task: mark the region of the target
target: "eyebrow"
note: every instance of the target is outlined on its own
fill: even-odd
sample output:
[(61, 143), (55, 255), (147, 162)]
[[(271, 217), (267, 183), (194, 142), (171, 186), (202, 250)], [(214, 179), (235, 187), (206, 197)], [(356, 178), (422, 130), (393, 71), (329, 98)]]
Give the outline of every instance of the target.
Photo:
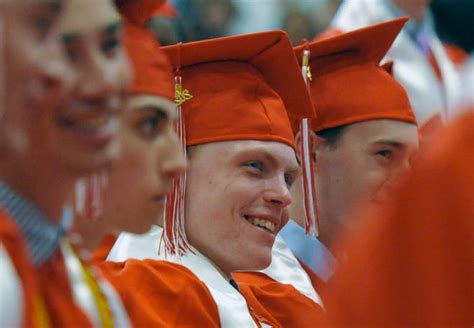
[[(273, 154), (266, 149), (262, 147), (258, 147), (258, 148), (249, 149), (242, 152), (240, 155), (241, 156), (251, 155), (257, 153), (264, 156), (266, 160), (270, 162), (273, 166), (277, 166), (278, 162), (278, 161)], [(295, 173), (299, 172), (300, 168), (298, 164), (295, 165), (290, 167), (288, 171), (292, 174)]]
[[(117, 20), (111, 23), (110, 23), (103, 29), (102, 33), (107, 35), (114, 34), (121, 30), (122, 28), (122, 22), (121, 20)], [(64, 43), (71, 43), (77, 41), (81, 37), (80, 33), (74, 32), (70, 32), (62, 34), (61, 38)]]
[(380, 140), (378, 140), (373, 143), (375, 145), (381, 145), (390, 146), (395, 148), (400, 149), (406, 148), (406, 145), (404, 143), (392, 140), (384, 139)]
[(152, 105), (145, 105), (147, 106), (143, 106), (132, 111), (135, 112), (151, 112), (156, 116), (163, 120), (169, 120), (170, 118), (167, 111), (162, 108), (158, 106)]

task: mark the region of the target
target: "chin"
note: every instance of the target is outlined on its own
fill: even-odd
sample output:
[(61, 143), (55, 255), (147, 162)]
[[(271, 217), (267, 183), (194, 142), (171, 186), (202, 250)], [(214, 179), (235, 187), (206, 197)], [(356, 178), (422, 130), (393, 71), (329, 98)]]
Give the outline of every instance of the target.
[(252, 271), (261, 270), (265, 269), (270, 266), (271, 262), (271, 252), (268, 252), (268, 254), (263, 254), (253, 253), (253, 256), (247, 258), (245, 262), (238, 268), (234, 271)]

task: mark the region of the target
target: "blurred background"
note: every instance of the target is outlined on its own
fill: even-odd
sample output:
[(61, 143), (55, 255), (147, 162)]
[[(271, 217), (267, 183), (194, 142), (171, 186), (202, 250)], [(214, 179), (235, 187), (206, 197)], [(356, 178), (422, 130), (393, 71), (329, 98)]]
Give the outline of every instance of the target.
[[(176, 17), (162, 16), (157, 17), (150, 23), (160, 39), (163, 45), (204, 39), (215, 37), (277, 29), (283, 29), (288, 33), (294, 45), (298, 45), (303, 38), (311, 39), (322, 31), (327, 28), (342, 0), (168, 0), (176, 7), (177, 13)], [(460, 47), (469, 53), (473, 51), (474, 37), (474, 0), (432, 0), (430, 5), (435, 21), (437, 33), (442, 41), (456, 45)]]

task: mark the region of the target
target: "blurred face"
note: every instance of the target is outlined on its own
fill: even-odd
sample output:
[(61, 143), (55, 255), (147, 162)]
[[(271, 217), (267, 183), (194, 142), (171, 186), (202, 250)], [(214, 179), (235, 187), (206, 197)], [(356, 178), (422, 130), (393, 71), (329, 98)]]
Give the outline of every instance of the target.
[(191, 148), (187, 172), (186, 209), (186, 230), (190, 243), (198, 250), (212, 260), (223, 273), (229, 275), (231, 271), (264, 269), (271, 263), (271, 250), (276, 234), (288, 221), (288, 207), (291, 202), (289, 188), (298, 174), (299, 170), (294, 151), (290, 146), (276, 142), (246, 141), (231, 141), (206, 144)]
[(111, 229), (136, 233), (143, 233), (150, 229), (152, 224), (157, 224), (161, 218), (164, 208), (164, 199), (171, 186), (173, 179), (183, 173), (186, 163), (176, 134), (173, 127), (175, 116), (175, 104), (167, 99), (162, 97), (143, 95), (132, 95), (128, 100), (123, 119), (122, 144), (122, 157), (110, 173), (108, 189), (105, 198), (104, 219)]
[(123, 96), (130, 79), (130, 69), (127, 58), (121, 46), (121, 26), (119, 17), (111, 0), (68, 0), (65, 4), (59, 27), (69, 65), (75, 74), (74, 87), (68, 99), (68, 103), (59, 111), (55, 117), (54, 136), (57, 143), (52, 146), (61, 156), (57, 159), (72, 172), (81, 175), (93, 173), (110, 165), (117, 157), (119, 153), (120, 110), (123, 106)]
[(5, 1), (0, 4), (0, 21), (2, 25), (1, 47), (2, 85), (2, 111), (4, 111), (0, 125), (0, 149), (3, 151), (23, 153), (27, 151), (34, 151), (35, 147), (49, 137), (49, 130), (53, 125), (51, 121), (52, 112), (63, 105), (71, 78), (70, 72), (65, 67), (66, 63), (55, 32), (55, 27), (61, 7), (62, 1), (46, 0), (19, 0), (17, 1)]
[(348, 125), (345, 129), (334, 147), (330, 147), (324, 140), (319, 140), (316, 149), (316, 185), (318, 196), (318, 208), (320, 215), (321, 230), (320, 239), (328, 245), (334, 235), (349, 224), (345, 219), (356, 203), (360, 201), (366, 201), (378, 204), (390, 196), (390, 191), (402, 174), (410, 168), (410, 163), (418, 148), (418, 142), (417, 127), (413, 124), (392, 120), (374, 120)]

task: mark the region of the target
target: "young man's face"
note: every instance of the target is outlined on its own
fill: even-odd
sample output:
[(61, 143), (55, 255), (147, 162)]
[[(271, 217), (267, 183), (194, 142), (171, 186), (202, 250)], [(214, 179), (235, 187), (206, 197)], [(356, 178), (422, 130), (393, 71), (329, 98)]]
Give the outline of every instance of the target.
[(129, 97), (123, 117), (122, 146), (122, 157), (110, 173), (104, 209), (104, 219), (113, 229), (128, 231), (135, 233), (143, 233), (150, 229), (151, 225), (159, 223), (162, 218), (165, 196), (170, 190), (173, 179), (183, 173), (186, 165), (186, 161), (173, 126), (175, 118), (175, 106), (173, 102), (163, 97), (144, 95), (133, 95)]
[(321, 139), (316, 147), (316, 184), (321, 228), (320, 239), (327, 244), (331, 243), (333, 236), (349, 224), (345, 219), (358, 201), (369, 201), (375, 203), (381, 202), (388, 197), (392, 186), (397, 182), (401, 174), (410, 168), (411, 162), (418, 148), (418, 140), (417, 127), (413, 124), (392, 120), (374, 120), (348, 125), (343, 132), (336, 144), (332, 147)]
[(186, 230), (190, 243), (198, 250), (212, 260), (221, 271), (228, 275), (231, 271), (264, 269), (271, 263), (271, 250), (276, 234), (288, 221), (288, 207), (291, 202), (289, 187), (298, 175), (299, 170), (294, 151), (290, 146), (276, 142), (248, 141), (230, 141), (213, 143), (191, 147), (187, 173), (186, 208)]
[[(70, 71), (66, 69), (66, 61), (58, 40), (55, 28), (61, 10), (62, 0), (19, 0), (17, 1), (3, 1), (0, 5), (0, 12), (2, 28), (2, 50), (1, 59), (3, 84), (1, 97), (3, 114), (0, 123), (0, 147), (1, 151), (26, 152), (34, 148), (33, 142), (47, 134), (52, 109), (57, 108), (63, 104), (72, 78)], [(47, 131), (39, 131), (42, 126)]]
[[(74, 178), (96, 172), (109, 166), (118, 154), (121, 100), (130, 77), (128, 61), (120, 45), (119, 16), (110, 0), (65, 0), (58, 18), (54, 16), (58, 12), (57, 1), (47, 0), (17, 0), (24, 6), (12, 5), (8, 16), (7, 45), (7, 109), (0, 125), (8, 128), (0, 128), (2, 147), (21, 151), (9, 152), (10, 160), (27, 163), (36, 174), (51, 172), (62, 178)], [(56, 25), (52, 22), (57, 18)]]
[(58, 28), (64, 45), (68, 63), (74, 74), (74, 87), (69, 95), (67, 104), (56, 112), (54, 129), (51, 133), (58, 142), (51, 147), (61, 155), (59, 161), (71, 172), (81, 175), (92, 173), (105, 168), (118, 157), (119, 150), (120, 113), (123, 106), (123, 98), (130, 79), (130, 70), (129, 63), (121, 44), (121, 27), (120, 18), (111, 0), (68, 0), (65, 4)]

